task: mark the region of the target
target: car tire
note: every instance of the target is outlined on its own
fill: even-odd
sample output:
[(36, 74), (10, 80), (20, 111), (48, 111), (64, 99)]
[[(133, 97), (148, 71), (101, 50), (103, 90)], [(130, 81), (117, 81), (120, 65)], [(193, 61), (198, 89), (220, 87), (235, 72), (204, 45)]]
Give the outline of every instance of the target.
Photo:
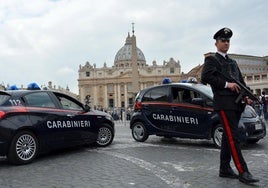
[(138, 122), (134, 124), (132, 128), (132, 136), (134, 139), (135, 140), (139, 142), (143, 142), (147, 140), (149, 136), (145, 127), (141, 122)]
[(26, 164), (30, 163), (35, 159), (38, 154), (39, 150), (39, 143), (37, 138), (32, 132), (28, 131), (20, 131), (22, 132), (18, 132), (14, 137), (11, 143), (7, 157), (8, 161), (13, 164)]
[(213, 130), (212, 136), (214, 145), (218, 148), (221, 148), (222, 137), (223, 133), (223, 128), (221, 124), (219, 124), (215, 126)]
[(114, 132), (111, 126), (107, 124), (103, 124), (103, 126), (102, 124), (98, 131), (98, 136), (96, 141), (96, 145), (100, 147), (105, 147), (111, 144), (113, 140), (114, 136)]
[(253, 140), (248, 140), (247, 143), (252, 144), (258, 143), (257, 142), (261, 139), (251, 139)]

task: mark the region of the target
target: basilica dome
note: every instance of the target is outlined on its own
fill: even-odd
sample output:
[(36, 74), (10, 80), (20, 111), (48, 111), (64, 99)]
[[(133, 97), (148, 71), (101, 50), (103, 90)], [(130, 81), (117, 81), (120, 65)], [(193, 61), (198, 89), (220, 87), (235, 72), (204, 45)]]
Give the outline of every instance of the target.
[[(119, 63), (125, 62), (127, 63), (131, 62), (132, 58), (132, 41), (130, 36), (128, 33), (128, 37), (126, 39), (125, 45), (118, 51), (115, 57), (114, 63), (115, 65)], [(137, 61), (143, 64), (144, 63), (146, 63), (145, 57), (142, 51), (137, 47)]]

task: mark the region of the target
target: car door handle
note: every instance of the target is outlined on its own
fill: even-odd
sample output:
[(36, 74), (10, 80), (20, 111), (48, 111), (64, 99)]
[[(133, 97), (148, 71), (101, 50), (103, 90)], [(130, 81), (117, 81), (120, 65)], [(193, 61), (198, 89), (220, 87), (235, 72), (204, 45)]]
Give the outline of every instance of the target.
[(73, 118), (75, 115), (73, 114), (67, 114), (67, 117)]

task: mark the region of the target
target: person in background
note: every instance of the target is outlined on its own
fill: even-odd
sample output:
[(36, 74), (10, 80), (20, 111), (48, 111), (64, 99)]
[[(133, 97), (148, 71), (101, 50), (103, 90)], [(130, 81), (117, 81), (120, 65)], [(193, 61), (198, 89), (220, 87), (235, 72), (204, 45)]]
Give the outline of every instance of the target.
[(257, 114), (253, 106), (254, 104), (253, 100), (247, 96), (245, 96), (244, 101), (246, 105), (244, 111), (247, 110), (252, 111), (252, 113)]
[[(254, 108), (258, 116), (261, 117), (262, 109), (261, 108), (261, 104), (257, 101), (254, 100), (252, 104), (253, 108)], [(257, 94), (254, 94), (255, 97), (258, 98)]]
[(265, 91), (262, 91), (262, 95), (260, 96), (260, 100), (262, 103), (262, 108), (261, 106), (263, 114), (263, 118), (267, 121), (268, 119), (267, 104), (266, 95)]

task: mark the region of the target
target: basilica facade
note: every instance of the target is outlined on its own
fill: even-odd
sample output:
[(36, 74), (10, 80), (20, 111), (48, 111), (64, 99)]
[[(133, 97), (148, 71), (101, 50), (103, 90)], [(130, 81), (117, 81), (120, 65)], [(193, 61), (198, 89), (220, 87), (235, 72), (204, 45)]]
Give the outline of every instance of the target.
[(82, 103), (88, 95), (91, 101), (91, 106), (98, 109), (121, 108), (125, 108), (132, 107), (136, 94), (142, 89), (147, 87), (161, 84), (163, 79), (167, 77), (174, 81), (178, 82), (181, 78), (181, 67), (180, 62), (171, 58), (167, 61), (165, 61), (160, 65), (155, 61), (152, 62), (152, 66), (147, 64), (144, 54), (136, 45), (136, 37), (133, 31), (131, 36), (128, 34), (123, 47), (116, 53), (113, 66), (108, 68), (105, 62), (102, 68), (98, 68), (95, 63), (93, 65), (89, 62), (79, 66), (79, 76), (78, 80), (79, 96)]

